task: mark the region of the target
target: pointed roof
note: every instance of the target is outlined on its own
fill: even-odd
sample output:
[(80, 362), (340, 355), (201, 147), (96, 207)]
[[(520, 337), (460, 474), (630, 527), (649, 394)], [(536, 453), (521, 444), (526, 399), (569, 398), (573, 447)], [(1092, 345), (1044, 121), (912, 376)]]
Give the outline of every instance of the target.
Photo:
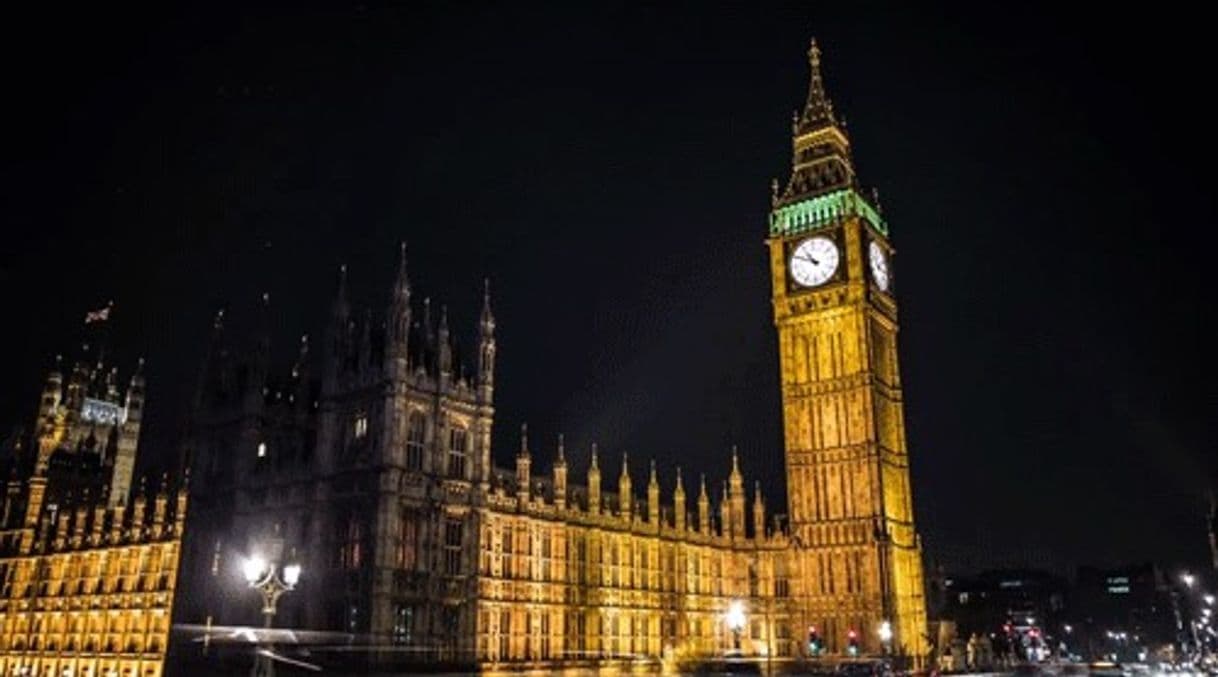
[(344, 322), (349, 315), (350, 310), (347, 298), (347, 265), (342, 263), (339, 267), (335, 297), (332, 306), (332, 314), (336, 321), (340, 320)]
[(821, 53), (816, 39), (812, 37), (807, 54), (810, 68), (810, 78), (807, 99), (802, 113), (798, 117), (795, 124), (797, 134), (802, 134), (821, 128), (838, 124), (834, 112), (832, 103), (825, 91), (820, 62)]
[(488, 335), (494, 333), (495, 322), (490, 303), (489, 278), (484, 278), (484, 288), (483, 303), (480, 316), (480, 328), (483, 334)]
[[(825, 89), (821, 71), (820, 50), (814, 38), (808, 51), (810, 78), (807, 98), (803, 111), (795, 114), (792, 126), (793, 144), (792, 171), (784, 187), (771, 186), (771, 200), (776, 213), (772, 215), (771, 229), (789, 230), (793, 224), (801, 228), (843, 216), (844, 206), (833, 201), (840, 198), (841, 191), (857, 187), (849, 141), (843, 122), (839, 121)], [(823, 198), (833, 204), (792, 206), (810, 199)], [(779, 213), (788, 207), (796, 211), (791, 214)], [(851, 204), (850, 210), (862, 209)]]
[(411, 292), (407, 269), (407, 245), (405, 241), (401, 241), (399, 251), (399, 258), (397, 274), (395, 280), (392, 295), (393, 301), (397, 304), (405, 303), (408, 304)]

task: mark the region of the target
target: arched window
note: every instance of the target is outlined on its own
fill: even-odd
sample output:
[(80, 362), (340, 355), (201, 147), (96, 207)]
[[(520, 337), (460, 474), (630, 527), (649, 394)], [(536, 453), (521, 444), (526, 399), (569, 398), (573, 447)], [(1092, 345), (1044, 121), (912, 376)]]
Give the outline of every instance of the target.
[(448, 462), (448, 476), (454, 478), (464, 478), (465, 474), (468, 439), (468, 433), (466, 429), (461, 427), (450, 428)]
[(405, 463), (408, 470), (417, 471), (422, 469), (422, 462), (425, 445), (426, 418), (418, 411), (410, 413), (408, 420)]

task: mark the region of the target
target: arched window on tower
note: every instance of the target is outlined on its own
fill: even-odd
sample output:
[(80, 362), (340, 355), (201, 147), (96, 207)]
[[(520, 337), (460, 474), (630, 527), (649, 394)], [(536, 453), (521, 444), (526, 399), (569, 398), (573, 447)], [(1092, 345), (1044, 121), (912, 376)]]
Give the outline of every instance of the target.
[(405, 462), (407, 470), (418, 471), (422, 469), (422, 462), (425, 446), (426, 418), (418, 411), (410, 413), (408, 420), (406, 446)]
[(464, 479), (466, 471), (466, 460), (468, 441), (468, 432), (465, 428), (457, 426), (450, 429), (448, 460), (448, 477)]

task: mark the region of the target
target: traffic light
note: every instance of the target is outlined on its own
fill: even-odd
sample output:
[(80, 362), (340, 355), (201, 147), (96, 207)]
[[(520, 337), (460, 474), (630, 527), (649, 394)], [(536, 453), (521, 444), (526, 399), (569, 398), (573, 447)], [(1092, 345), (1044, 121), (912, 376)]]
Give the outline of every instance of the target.
[(810, 625), (808, 629), (808, 642), (809, 654), (813, 656), (817, 656), (823, 651), (823, 644), (817, 629), (815, 625)]
[(858, 633), (853, 629), (848, 630), (848, 642), (847, 651), (850, 656), (857, 656), (859, 653), (859, 648)]

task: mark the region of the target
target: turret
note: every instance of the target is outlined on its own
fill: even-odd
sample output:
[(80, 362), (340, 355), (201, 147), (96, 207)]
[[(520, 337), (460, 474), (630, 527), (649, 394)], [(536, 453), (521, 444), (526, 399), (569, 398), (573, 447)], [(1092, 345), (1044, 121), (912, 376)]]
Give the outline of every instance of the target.
[(676, 467), (676, 484), (673, 495), (674, 511), (674, 525), (677, 531), (682, 532), (686, 529), (686, 498), (682, 480), (680, 466)]
[(442, 304), (438, 333), (438, 349), (437, 368), (442, 384), (447, 384), (451, 379), (452, 374), (453, 358), (447, 316), (447, 307)]
[(54, 368), (49, 372), (42, 393), (39, 409), (39, 420), (45, 419), (57, 410), (62, 397), (63, 383), (63, 376), (61, 371), (62, 363), (62, 355), (56, 355)]
[(105, 388), (105, 400), (111, 402), (117, 402), (119, 398), (118, 379), (118, 372), (117, 367), (112, 367), (106, 375)]
[(492, 401), (493, 392), (496, 345), (494, 336), (495, 322), (490, 305), (489, 280), (485, 280), (484, 285), (484, 299), (479, 321), (478, 367), (477, 382), (480, 398), (485, 402)]
[(709, 499), (706, 487), (705, 474), (700, 475), (700, 492), (697, 501), (697, 505), (699, 516), (699, 531), (705, 535), (710, 535), (710, 512)]
[(647, 490), (648, 500), (648, 509), (647, 520), (649, 524), (656, 525), (660, 525), (660, 489), (657, 476), (655, 461), (652, 459), (650, 465), (650, 476)]
[(753, 520), (754, 538), (758, 540), (764, 539), (765, 535), (765, 508), (759, 482), (756, 482), (754, 491)]
[(384, 352), (387, 372), (392, 378), (405, 378), (408, 374), (409, 338), (411, 319), (411, 291), (407, 271), (407, 253), (405, 241), (400, 246), (397, 274), (391, 292), (391, 298), (387, 310), (386, 343)]
[(598, 465), (597, 443), (593, 442), (591, 449), (591, 459), (587, 477), (588, 491), (588, 509), (591, 514), (599, 514), (601, 510), (601, 472)]
[(745, 492), (743, 486), (743, 478), (739, 468), (737, 447), (733, 444), (732, 451), (732, 467), (729, 477), (728, 487), (729, 505), (729, 525), (727, 529), (731, 538), (743, 538), (745, 534)]
[(88, 516), (89, 500), (89, 493), (85, 488), (82, 499), (75, 507), (72, 524), (70, 544), (72, 548), (79, 548), (84, 541), (84, 536), (85, 528)]
[(193, 407), (196, 411), (201, 410), (212, 402), (217, 397), (222, 386), (223, 380), (221, 372), (224, 368), (223, 360), (224, 350), (224, 321), (225, 311), (222, 307), (214, 314), (208, 345), (200, 372), (194, 395)]
[(144, 403), (145, 393), (144, 360), (141, 356), (137, 363), (137, 367), (131, 378), (126, 392), (125, 403), (126, 420), (128, 424), (138, 425), (142, 420), (142, 414)]
[(516, 458), (516, 475), (518, 499), (522, 507), (528, 502), (530, 494), (531, 470), (531, 456), (528, 448), (527, 423), (521, 425), (521, 446)]
[(564, 439), (561, 433), (558, 436), (557, 456), (553, 466), (553, 475), (554, 497), (555, 505), (559, 510), (563, 510), (566, 506), (568, 470), (564, 452)]
[(628, 458), (626, 453), (623, 453), (622, 471), (619, 477), (619, 511), (622, 518), (632, 522), (633, 519), (633, 500), (632, 485), (628, 470)]
[(341, 265), (339, 270), (336, 293), (331, 306), (330, 316), (326, 332), (326, 352), (323, 371), (323, 391), (328, 394), (337, 392), (339, 378), (344, 370), (350, 349), (349, 340), (350, 310), (347, 298), (346, 282), (347, 272), (346, 265)]
[(103, 484), (101, 499), (95, 502), (93, 509), (93, 515), (90, 527), (89, 546), (96, 547), (102, 543), (105, 517), (108, 506), (108, 488)]

